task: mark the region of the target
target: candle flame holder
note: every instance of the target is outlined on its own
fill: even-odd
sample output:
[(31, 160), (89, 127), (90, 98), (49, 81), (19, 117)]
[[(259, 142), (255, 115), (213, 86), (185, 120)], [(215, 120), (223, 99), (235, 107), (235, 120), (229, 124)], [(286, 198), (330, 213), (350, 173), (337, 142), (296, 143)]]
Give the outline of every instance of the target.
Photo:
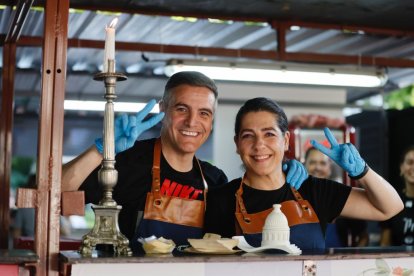
[(104, 115), (103, 144), (103, 159), (101, 167), (98, 173), (98, 179), (104, 190), (102, 198), (98, 205), (93, 205), (92, 208), (95, 214), (95, 221), (94, 226), (90, 232), (83, 236), (81, 245), (79, 250), (82, 255), (90, 256), (97, 244), (108, 244), (113, 245), (115, 255), (120, 256), (131, 256), (132, 252), (130, 248), (128, 239), (120, 232), (118, 222), (118, 216), (122, 206), (118, 205), (112, 197), (112, 192), (117, 183), (118, 177), (118, 173), (115, 168), (115, 148), (114, 125), (114, 100), (116, 99), (115, 90), (116, 82), (127, 80), (126, 76), (120, 73), (115, 73), (115, 64), (114, 60), (108, 60), (108, 72), (102, 72), (95, 75), (93, 80), (104, 81), (105, 87), (105, 93), (104, 97), (106, 100)]

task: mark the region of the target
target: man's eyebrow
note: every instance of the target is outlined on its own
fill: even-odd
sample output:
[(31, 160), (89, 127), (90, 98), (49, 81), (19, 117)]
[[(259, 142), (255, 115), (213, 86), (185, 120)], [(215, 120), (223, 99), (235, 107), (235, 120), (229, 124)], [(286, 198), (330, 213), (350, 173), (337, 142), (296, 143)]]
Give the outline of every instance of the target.
[[(179, 106), (183, 106), (190, 109), (192, 107), (189, 105), (181, 102), (177, 102), (174, 106), (175, 107)], [(213, 114), (213, 110), (210, 108), (201, 108), (197, 110), (201, 111), (208, 112), (208, 113)]]
[(209, 108), (202, 108), (198, 110), (202, 111), (207, 112), (211, 114), (213, 114), (213, 110)]
[(188, 105), (184, 103), (180, 102), (178, 102), (173, 105), (175, 106), (181, 106), (179, 105), (184, 106), (188, 107)]

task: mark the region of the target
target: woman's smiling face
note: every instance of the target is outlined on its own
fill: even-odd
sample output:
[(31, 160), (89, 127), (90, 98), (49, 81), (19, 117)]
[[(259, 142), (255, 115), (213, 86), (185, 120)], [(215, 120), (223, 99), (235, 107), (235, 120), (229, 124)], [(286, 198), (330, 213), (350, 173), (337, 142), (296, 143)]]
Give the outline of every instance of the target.
[(409, 185), (414, 185), (414, 151), (410, 151), (406, 153), (403, 163), (400, 166), (400, 172), (404, 179), (406, 183), (404, 184)]
[(277, 115), (267, 111), (258, 111), (256, 112), (249, 112), (244, 115), (241, 122), (241, 128), (235, 139), (238, 154), (239, 154), (244, 164), (247, 173), (259, 176), (268, 175), (282, 168), (282, 163), (285, 151), (288, 150), (290, 132), (283, 133), (278, 126)]

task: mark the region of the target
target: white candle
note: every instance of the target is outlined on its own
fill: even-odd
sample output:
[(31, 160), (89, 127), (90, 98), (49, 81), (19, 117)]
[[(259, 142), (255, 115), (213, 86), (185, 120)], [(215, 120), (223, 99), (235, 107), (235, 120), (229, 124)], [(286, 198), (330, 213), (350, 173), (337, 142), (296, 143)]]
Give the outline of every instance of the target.
[(109, 25), (105, 27), (105, 31), (106, 35), (105, 38), (104, 59), (103, 68), (104, 68), (103, 72), (108, 72), (109, 68), (108, 67), (108, 60), (114, 60), (114, 64), (115, 62), (115, 27), (118, 21), (118, 18), (114, 18)]

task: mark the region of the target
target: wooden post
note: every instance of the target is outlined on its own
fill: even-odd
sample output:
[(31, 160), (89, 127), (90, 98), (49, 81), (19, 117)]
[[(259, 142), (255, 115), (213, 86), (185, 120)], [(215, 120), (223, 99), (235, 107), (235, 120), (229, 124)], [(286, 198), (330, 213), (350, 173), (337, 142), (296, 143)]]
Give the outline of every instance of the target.
[(58, 275), (58, 267), (60, 211), (61, 189), (62, 143), (63, 139), (64, 103), (67, 47), (68, 18), (69, 10), (69, 0), (47, 0), (45, 8), (42, 74), (42, 83), (39, 128), (37, 171), (37, 177), (38, 189), (36, 198), (37, 202), (36, 215), (35, 250), (39, 257), (40, 261), (37, 266), (36, 275)]

